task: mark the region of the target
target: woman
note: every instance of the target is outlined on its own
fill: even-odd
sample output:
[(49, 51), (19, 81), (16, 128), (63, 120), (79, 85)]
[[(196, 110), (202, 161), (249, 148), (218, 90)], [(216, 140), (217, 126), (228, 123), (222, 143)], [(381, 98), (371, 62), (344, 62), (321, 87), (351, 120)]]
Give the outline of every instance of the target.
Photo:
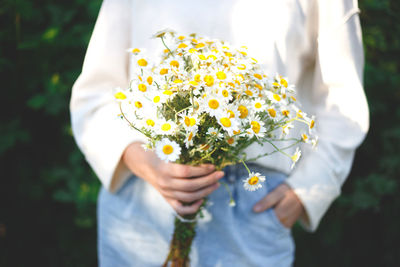
[[(283, 1), (241, 0), (165, 1), (104, 0), (87, 52), (82, 72), (73, 89), (71, 103), (72, 128), (78, 144), (103, 184), (98, 206), (99, 260), (101, 266), (160, 266), (167, 255), (173, 228), (174, 213), (185, 214), (198, 210), (202, 197), (209, 196), (213, 205), (207, 208), (213, 219), (200, 221), (191, 253), (191, 266), (291, 266), (294, 260), (294, 245), (290, 229), (298, 218), (306, 230), (314, 231), (332, 201), (339, 195), (341, 186), (349, 173), (355, 150), (364, 138), (368, 128), (368, 109), (362, 85), (363, 54), (357, 4), (355, 0), (324, 1), (288, 0)], [(278, 155), (260, 159), (251, 167), (267, 177), (267, 185), (260, 190), (251, 194), (243, 191), (240, 179), (246, 174), (241, 166), (234, 166), (218, 171), (208, 165), (194, 167), (162, 162), (151, 152), (145, 152), (140, 145), (144, 139), (115, 118), (118, 112), (111, 93), (113, 87), (125, 87), (129, 84), (131, 63), (126, 49), (130, 47), (146, 48), (149, 54), (158, 52), (157, 41), (149, 39), (150, 34), (166, 27), (172, 28), (181, 33), (192, 33), (226, 40), (235, 45), (246, 45), (250, 54), (269, 70), (287, 76), (297, 87), (299, 98), (304, 110), (318, 117), (317, 133), (320, 141), (317, 151), (303, 150), (303, 157), (296, 168), (291, 172), (291, 161)], [(237, 201), (237, 207), (227, 207), (227, 191), (218, 187), (220, 178), (228, 183)], [(269, 148), (256, 145), (245, 151), (249, 157), (257, 155)], [(194, 201), (188, 208), (180, 203)]]

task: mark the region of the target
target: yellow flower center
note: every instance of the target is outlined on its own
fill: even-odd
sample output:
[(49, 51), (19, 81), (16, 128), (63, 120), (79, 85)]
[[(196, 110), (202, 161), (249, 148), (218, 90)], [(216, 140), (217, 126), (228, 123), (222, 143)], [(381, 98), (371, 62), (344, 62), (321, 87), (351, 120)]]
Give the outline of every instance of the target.
[(196, 74), (194, 77), (194, 82), (195, 80), (198, 84), (201, 80), (201, 78), (200, 74)]
[(198, 43), (195, 47), (195, 48), (200, 49), (206, 46), (205, 45), (204, 43)]
[(228, 97), (229, 96), (229, 92), (227, 90), (223, 90), (222, 93), (222, 94), (224, 97)]
[(280, 81), (281, 85), (282, 85), (287, 88), (288, 86), (288, 82), (284, 79), (282, 78)]
[(136, 100), (135, 105), (138, 109), (142, 108), (142, 103), (139, 101), (137, 101)]
[(197, 50), (193, 48), (189, 49), (188, 52), (192, 54), (196, 52), (197, 52)]
[(194, 86), (198, 86), (198, 82), (194, 81), (191, 81), (188, 83)]
[(289, 111), (287, 110), (283, 110), (282, 113), (284, 116), (289, 116)]
[(258, 176), (254, 176), (252, 177), (248, 180), (248, 183), (251, 185), (256, 185), (259, 181), (259, 177)]
[(311, 120), (310, 125), (310, 129), (312, 129), (315, 125), (315, 121), (313, 120)]
[(160, 70), (160, 75), (164, 75), (168, 73), (168, 69), (164, 68)]
[(155, 124), (155, 122), (151, 119), (147, 119), (146, 122), (147, 125), (153, 127)]
[(246, 65), (242, 64), (237, 67), (239, 70), (245, 70), (246, 69)]
[(170, 66), (178, 68), (179, 66), (179, 62), (175, 60), (173, 60), (170, 62)]
[(191, 126), (190, 125), (190, 118), (186, 116), (185, 117), (184, 122), (187, 127)]
[(207, 86), (212, 86), (214, 84), (214, 80), (213, 76), (209, 75), (207, 75), (204, 77), (204, 81), (205, 81)]
[(251, 123), (252, 129), (255, 133), (259, 133), (260, 129), (260, 124), (256, 121), (252, 121)]
[(268, 109), (268, 112), (271, 117), (276, 117), (276, 112), (273, 108), (269, 108), (271, 109)]
[(227, 142), (230, 146), (231, 145), (234, 143), (234, 138), (232, 137), (228, 139), (227, 138)]
[(239, 130), (235, 131), (235, 129), (233, 132), (235, 135), (240, 134), (241, 131)]
[(254, 105), (256, 109), (260, 109), (262, 106), (262, 104), (258, 102), (256, 103), (254, 104), (256, 105)]
[(185, 39), (185, 36), (179, 36), (178, 39), (182, 41), (183, 40)]
[(260, 74), (256, 73), (255, 75), (254, 73), (254, 77), (260, 80), (262, 79), (262, 76)]
[(214, 60), (215, 60), (218, 58), (214, 55), (210, 55), (206, 58), (209, 59), (210, 59), (210, 58)]
[(147, 79), (148, 84), (151, 85), (153, 81), (153, 79), (150, 75)]
[(234, 112), (231, 110), (227, 110), (227, 111), (229, 114), (229, 118), (234, 118), (235, 116)]
[(182, 43), (177, 47), (180, 48), (185, 48), (188, 46), (184, 43)]
[(172, 146), (170, 145), (164, 145), (162, 150), (164, 154), (168, 155), (174, 152), (172, 151), (174, 150)]
[(114, 96), (116, 99), (123, 100), (127, 98), (127, 97), (124, 93), (120, 92), (117, 92)]
[(146, 92), (147, 90), (147, 88), (145, 84), (140, 84), (139, 83), (138, 88), (141, 92)]
[(148, 66), (146, 65), (148, 64), (147, 61), (145, 59), (139, 59), (137, 62), (138, 65), (142, 67)]
[(275, 100), (279, 102), (281, 99), (281, 98), (278, 94), (274, 94), (273, 97)]
[(163, 131), (169, 131), (171, 129), (171, 125), (168, 123), (164, 123), (161, 128)]
[(170, 90), (166, 90), (162, 93), (169, 96), (173, 94), (174, 93)]
[(308, 136), (307, 135), (303, 133), (302, 136), (303, 141), (306, 142), (308, 140)]
[(134, 50), (133, 48), (131, 52), (134, 53), (139, 53), (140, 51), (140, 49), (136, 48), (134, 48)]
[(222, 71), (218, 71), (216, 74), (217, 78), (221, 80), (223, 80), (227, 78), (227, 75)]
[(231, 127), (231, 122), (229, 118), (224, 117), (220, 119), (220, 121), (223, 126), (229, 128), (227, 127)]
[(182, 83), (183, 81), (179, 79), (175, 79), (174, 82), (174, 83), (179, 84), (177, 83)]
[(219, 106), (219, 102), (217, 100), (213, 99), (211, 99), (210, 101), (209, 99), (208, 106), (212, 109), (217, 109)]
[(248, 110), (245, 106), (241, 105), (238, 108), (238, 112), (239, 110), (240, 114), (239, 118), (243, 119), (247, 117), (248, 115)]
[(189, 136), (188, 137), (188, 141), (191, 141), (193, 137), (193, 132), (190, 132)]
[(249, 96), (253, 96), (253, 92), (250, 90), (246, 90), (245, 93)]
[(160, 95), (159, 97), (158, 95), (154, 97), (153, 100), (154, 103), (157, 103), (161, 100)]

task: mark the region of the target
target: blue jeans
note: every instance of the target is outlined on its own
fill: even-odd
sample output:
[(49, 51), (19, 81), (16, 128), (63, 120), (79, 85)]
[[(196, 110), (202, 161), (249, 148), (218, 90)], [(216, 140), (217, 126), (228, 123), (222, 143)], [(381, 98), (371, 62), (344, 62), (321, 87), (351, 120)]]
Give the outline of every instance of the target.
[[(207, 211), (209, 215), (199, 221), (197, 227), (197, 233), (192, 246), (190, 257), (192, 266), (230, 266), (234, 267), (265, 266), (289, 266), (293, 265), (295, 247), (290, 229), (283, 226), (276, 216), (273, 208), (258, 214), (252, 211), (253, 205), (286, 179), (286, 175), (252, 164), (248, 164), (251, 171), (259, 172), (266, 177), (266, 181), (261, 189), (251, 192), (244, 190), (242, 180), (248, 176), (246, 169), (241, 165), (230, 166), (224, 169), (226, 175), (221, 181), (227, 183), (236, 201), (236, 207), (229, 207), (229, 195), (225, 187), (221, 186), (209, 196)], [(173, 233), (174, 211), (158, 192), (153, 187), (143, 180), (132, 176), (116, 194), (111, 194), (103, 188), (100, 192), (98, 206), (98, 247), (99, 265), (104, 267), (133, 266), (161, 266), (168, 254), (170, 241)]]

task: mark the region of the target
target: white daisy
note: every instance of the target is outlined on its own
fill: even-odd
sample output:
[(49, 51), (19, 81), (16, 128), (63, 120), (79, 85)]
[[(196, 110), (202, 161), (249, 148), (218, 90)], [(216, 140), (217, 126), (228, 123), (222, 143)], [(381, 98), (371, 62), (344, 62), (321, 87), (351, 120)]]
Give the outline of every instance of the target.
[(213, 94), (208, 94), (210, 95), (206, 95), (206, 97), (202, 99), (201, 104), (201, 111), (206, 112), (211, 116), (218, 116), (223, 110), (223, 108), (226, 104), (223, 98), (219, 95)]
[(247, 131), (247, 135), (248, 134), (250, 138), (254, 136), (255, 136), (258, 138), (263, 137), (266, 131), (266, 129), (264, 126), (264, 122), (257, 116), (249, 118), (249, 120), (250, 127)]
[(291, 168), (293, 168), (298, 160), (299, 160), (301, 156), (301, 152), (299, 148), (300, 147), (297, 147), (295, 153), (294, 153), (292, 157), (291, 155), (291, 159), (293, 163), (292, 162)]
[(197, 128), (196, 128), (192, 130), (187, 133), (184, 141), (185, 143), (186, 148), (190, 148), (188, 147), (193, 146), (193, 139), (195, 136), (197, 132)]
[(254, 112), (258, 112), (265, 111), (266, 107), (266, 104), (264, 100), (260, 98), (255, 98), (251, 103), (251, 107)]
[(127, 93), (122, 88), (118, 87), (113, 90), (114, 96), (114, 97), (117, 101), (121, 103), (122, 102), (127, 101), (128, 97)]
[(262, 174), (258, 173), (251, 172), (250, 174), (249, 172), (249, 177), (246, 179), (242, 180), (244, 184), (243, 185), (245, 189), (246, 190), (250, 191), (254, 191), (260, 188), (262, 188), (262, 186), (261, 182), (264, 182), (265, 180), (265, 176), (261, 176), (261, 175)]
[(175, 123), (171, 120), (166, 121), (166, 120), (163, 119), (156, 122), (156, 128), (155, 130), (157, 134), (166, 135), (172, 135), (175, 131), (176, 127), (177, 127)]
[(219, 139), (223, 138), (223, 134), (219, 132), (219, 130), (213, 127), (211, 127), (208, 129), (206, 134), (212, 136), (213, 136), (213, 138)]
[(233, 136), (236, 133), (240, 132), (239, 126), (240, 124), (238, 120), (233, 118), (230, 118), (229, 115), (230, 114), (224, 113), (222, 114), (221, 114), (216, 118), (218, 123), (220, 124), (224, 131), (225, 130), (228, 134), (229, 136)]
[(167, 162), (172, 161), (172, 162), (176, 161), (179, 157), (181, 153), (181, 147), (176, 142), (172, 141), (167, 138), (165, 138), (160, 141), (157, 142), (155, 147), (157, 156), (162, 160), (163, 160)]

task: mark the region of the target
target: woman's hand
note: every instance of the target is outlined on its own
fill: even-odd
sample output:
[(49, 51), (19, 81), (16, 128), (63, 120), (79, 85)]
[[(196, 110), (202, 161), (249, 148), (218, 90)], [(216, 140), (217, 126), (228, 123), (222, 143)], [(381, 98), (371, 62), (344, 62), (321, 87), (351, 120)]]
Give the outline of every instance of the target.
[[(125, 149), (122, 159), (129, 169), (137, 176), (143, 179), (153, 185), (173, 208), (178, 213), (182, 215), (195, 213), (199, 208), (203, 202), (203, 198), (210, 194), (219, 187), (219, 180), (225, 174), (221, 171), (215, 171), (215, 166), (209, 164), (197, 166), (193, 166), (171, 163), (167, 163), (159, 159), (155, 153), (151, 151), (145, 151), (142, 147), (140, 143), (133, 143)], [(192, 203), (187, 206), (181, 203)]]
[(288, 228), (291, 228), (294, 224), (300, 217), (305, 215), (305, 211), (303, 206), (300, 200), (291, 188), (286, 184), (282, 184), (268, 194), (255, 205), (254, 204), (253, 211), (256, 212), (262, 212), (270, 208), (274, 207), (276, 215), (283, 225)]

